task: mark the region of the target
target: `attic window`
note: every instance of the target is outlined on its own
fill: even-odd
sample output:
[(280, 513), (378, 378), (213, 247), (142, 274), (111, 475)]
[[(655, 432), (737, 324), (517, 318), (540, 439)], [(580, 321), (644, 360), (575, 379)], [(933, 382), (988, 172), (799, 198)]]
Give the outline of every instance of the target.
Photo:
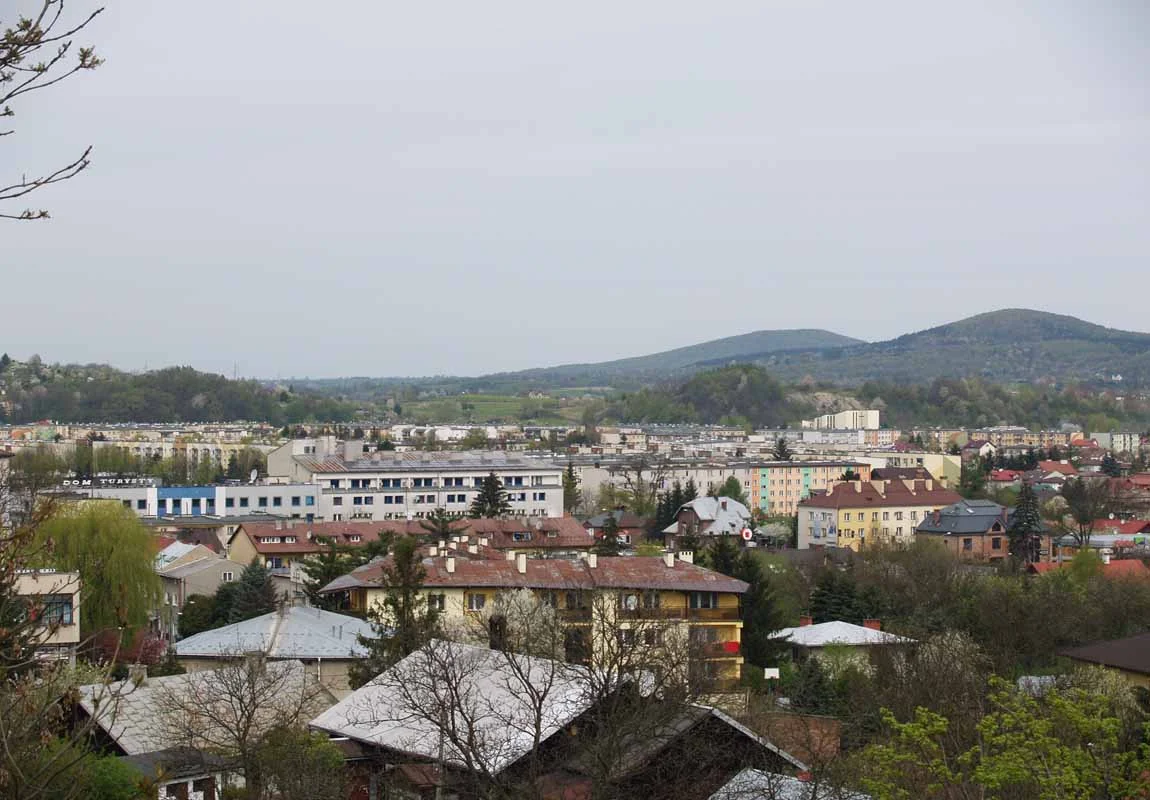
[(354, 534), (349, 536), (349, 542), (361, 542), (361, 535)]
[(297, 540), (295, 536), (287, 536), (285, 537), (284, 538), (284, 542), (287, 543), (293, 543)]
[(513, 532), (512, 536), (513, 540), (517, 542), (530, 541), (531, 537), (530, 532), (524, 531), (520, 532)]
[(547, 532), (547, 537), (550, 538), (557, 538), (558, 536), (558, 531), (552, 530), (551, 530)]

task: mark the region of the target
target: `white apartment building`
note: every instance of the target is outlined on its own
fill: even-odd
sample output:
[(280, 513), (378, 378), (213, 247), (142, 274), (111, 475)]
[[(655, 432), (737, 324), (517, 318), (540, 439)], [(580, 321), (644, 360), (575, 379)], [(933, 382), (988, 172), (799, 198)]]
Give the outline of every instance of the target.
[(64, 481), (63, 489), (85, 498), (117, 500), (143, 517), (191, 517), (200, 516), (229, 517), (263, 513), (308, 520), (323, 519), (319, 514), (319, 487), (312, 483), (298, 484), (267, 483), (196, 486), (158, 486), (152, 478), (101, 479), (71, 479)]
[(562, 465), (503, 451), (421, 452), (368, 451), (363, 441), (336, 442), (333, 436), (290, 441), (268, 455), (268, 475), (294, 483), (311, 484), (317, 488), (317, 517), (328, 521), (423, 518), (440, 506), (453, 514), (466, 514), (484, 479), (493, 472), (501, 480), (514, 514), (524, 516), (559, 517), (563, 516)]
[(801, 421), (801, 427), (805, 429), (878, 429), (880, 425), (880, 410), (850, 410), (832, 414), (822, 415), (813, 419)]

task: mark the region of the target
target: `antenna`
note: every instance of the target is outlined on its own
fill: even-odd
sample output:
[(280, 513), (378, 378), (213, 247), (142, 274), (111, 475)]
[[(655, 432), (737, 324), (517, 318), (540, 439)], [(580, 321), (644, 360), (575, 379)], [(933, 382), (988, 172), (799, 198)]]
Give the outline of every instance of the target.
[(258, 469), (253, 468), (250, 473), (249, 478), (249, 483), (254, 484), (258, 477)]

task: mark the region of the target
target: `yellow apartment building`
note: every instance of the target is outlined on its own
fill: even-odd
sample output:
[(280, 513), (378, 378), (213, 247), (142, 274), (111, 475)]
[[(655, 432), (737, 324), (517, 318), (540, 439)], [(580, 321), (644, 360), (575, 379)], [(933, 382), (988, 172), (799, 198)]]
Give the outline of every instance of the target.
[(960, 501), (962, 496), (940, 486), (933, 480), (874, 480), (839, 483), (826, 493), (812, 496), (798, 505), (798, 549), (808, 549), (815, 547), (848, 547), (857, 551), (865, 547), (880, 545), (909, 545), (914, 541), (916, 528), (931, 512)]

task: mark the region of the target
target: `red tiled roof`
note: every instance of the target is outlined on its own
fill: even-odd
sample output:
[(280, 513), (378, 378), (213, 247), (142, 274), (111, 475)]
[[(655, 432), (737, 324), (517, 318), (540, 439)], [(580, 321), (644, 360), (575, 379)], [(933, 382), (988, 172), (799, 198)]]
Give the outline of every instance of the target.
[(1067, 462), (1047, 460), (1038, 462), (1037, 468), (1044, 473), (1055, 472), (1068, 476), (1073, 476), (1078, 474), (1077, 470), (1074, 465)]
[(1012, 482), (1019, 479), (1022, 473), (1020, 471), (1007, 469), (997, 469), (990, 472), (989, 480), (993, 482)]
[[(516, 561), (504, 559), (455, 559), (453, 572), (448, 571), (446, 558), (423, 558), (422, 565), (426, 573), (424, 587), (474, 587), (510, 589), (515, 588), (562, 590), (593, 589), (656, 589), (676, 591), (708, 591), (741, 594), (748, 589), (747, 583), (678, 559), (669, 568), (661, 556), (624, 556), (620, 557), (599, 557), (594, 568), (585, 560), (526, 558), (524, 572), (519, 572)], [(357, 569), (344, 578), (352, 579), (352, 585), (376, 586), (388, 561), (381, 560)], [(351, 588), (344, 579), (338, 579), (341, 589)]]
[(1119, 520), (1104, 519), (1094, 521), (1094, 533), (1115, 534), (1129, 536), (1150, 531), (1150, 521), (1140, 520)]
[(827, 492), (813, 495), (799, 503), (799, 506), (837, 509), (846, 508), (869, 507), (923, 506), (941, 507), (960, 501), (962, 497), (955, 492), (941, 488), (932, 482), (922, 481), (896, 481), (886, 482), (882, 492), (871, 482), (847, 482), (836, 484)]

